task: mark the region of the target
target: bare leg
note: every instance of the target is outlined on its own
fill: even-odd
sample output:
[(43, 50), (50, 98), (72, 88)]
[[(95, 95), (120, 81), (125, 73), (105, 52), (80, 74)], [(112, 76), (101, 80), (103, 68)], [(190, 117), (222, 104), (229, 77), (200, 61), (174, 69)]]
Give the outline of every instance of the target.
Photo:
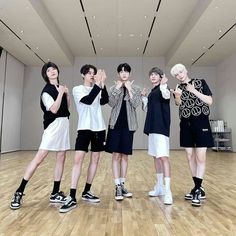
[(193, 178), (194, 177), (195, 177), (197, 173), (196, 174), (197, 170), (197, 165), (196, 156), (195, 152), (193, 148), (186, 148), (185, 151), (186, 151), (189, 167)]
[(122, 178), (126, 178), (127, 171), (128, 165), (128, 155), (122, 154), (121, 155), (121, 162), (120, 177)]
[(83, 151), (76, 151), (75, 153), (73, 169), (72, 170), (71, 188), (72, 189), (76, 189), (77, 187), (78, 182), (81, 172), (81, 170), (85, 154), (87, 154)]
[(206, 152), (207, 148), (196, 148), (196, 156), (197, 164), (196, 177), (202, 179), (203, 179), (205, 173), (206, 163)]
[(61, 152), (57, 152), (56, 159), (56, 161), (54, 173), (54, 181), (59, 181), (61, 180), (64, 168), (65, 159), (66, 155), (66, 151), (59, 151)]
[(100, 152), (92, 152), (90, 158), (90, 162), (88, 167), (87, 176), (87, 183), (91, 184), (93, 180), (96, 173), (97, 168), (100, 156)]
[(119, 153), (113, 153), (112, 158), (112, 165), (113, 175), (114, 179), (116, 179), (120, 178), (121, 166), (121, 154)]
[(47, 155), (48, 154), (48, 150), (45, 150), (39, 149), (34, 158), (30, 163), (26, 169), (24, 176), (25, 181), (26, 180), (29, 180), (33, 175), (38, 166), (42, 163), (44, 159)]

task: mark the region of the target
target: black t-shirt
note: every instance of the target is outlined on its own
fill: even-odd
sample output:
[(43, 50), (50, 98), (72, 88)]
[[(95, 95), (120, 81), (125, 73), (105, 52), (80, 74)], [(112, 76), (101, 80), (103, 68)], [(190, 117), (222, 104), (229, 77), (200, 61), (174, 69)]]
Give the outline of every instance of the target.
[[(185, 85), (184, 83), (179, 85), (179, 87), (182, 91), (181, 100), (181, 104), (179, 107), (179, 115), (180, 119), (187, 119), (197, 117), (207, 116), (208, 117), (210, 113), (210, 109), (208, 105), (201, 100), (192, 93), (186, 90), (186, 83)], [(212, 94), (205, 80), (203, 79), (191, 79), (190, 84), (194, 84), (195, 89), (201, 93), (205, 95), (211, 96)]]

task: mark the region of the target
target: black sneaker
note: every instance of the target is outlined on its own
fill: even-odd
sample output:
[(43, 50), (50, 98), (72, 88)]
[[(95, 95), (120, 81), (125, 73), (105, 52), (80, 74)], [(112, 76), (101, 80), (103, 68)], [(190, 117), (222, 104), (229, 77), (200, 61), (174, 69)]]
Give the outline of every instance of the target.
[(21, 207), (21, 203), (22, 197), (24, 194), (20, 192), (15, 192), (10, 205), (10, 208), (14, 210), (19, 209)]
[(122, 201), (124, 198), (122, 193), (122, 189), (121, 185), (116, 185), (115, 200), (120, 201)]
[[(186, 200), (192, 200), (193, 199), (194, 191), (195, 193), (195, 188), (193, 188), (190, 193), (186, 194), (185, 197)], [(200, 187), (201, 193), (200, 199), (202, 200), (206, 199), (206, 196), (205, 191), (203, 187)]]
[(66, 197), (62, 191), (59, 192), (55, 194), (51, 194), (50, 198), (50, 202), (53, 203), (65, 203), (66, 201)]
[(185, 200), (192, 200), (193, 199), (194, 191), (195, 193), (195, 188), (194, 188), (190, 191), (191, 192), (185, 195)]
[(132, 193), (127, 190), (124, 186), (124, 184), (121, 184), (122, 194), (123, 196), (128, 198), (131, 197), (132, 197)]
[(203, 187), (200, 187), (201, 192), (201, 196), (200, 199), (202, 200), (206, 199), (206, 196), (205, 191)]
[(192, 202), (192, 206), (195, 206), (200, 207), (201, 205), (201, 199), (200, 201), (201, 197), (201, 189), (200, 188), (196, 190), (193, 196)]
[(98, 197), (94, 195), (89, 191), (82, 194), (82, 200), (91, 202), (96, 203), (100, 202), (100, 201), (99, 197)]
[(69, 196), (65, 198), (67, 199), (66, 200), (64, 204), (64, 206), (63, 204), (59, 210), (60, 213), (65, 213), (75, 208), (76, 208), (77, 204), (77, 203), (76, 199), (74, 199)]

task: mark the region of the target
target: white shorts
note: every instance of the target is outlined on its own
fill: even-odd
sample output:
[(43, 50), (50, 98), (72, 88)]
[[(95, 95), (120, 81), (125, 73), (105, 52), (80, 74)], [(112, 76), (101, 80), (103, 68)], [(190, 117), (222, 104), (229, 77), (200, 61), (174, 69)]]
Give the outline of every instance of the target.
[(47, 150), (52, 151), (64, 151), (70, 149), (69, 129), (69, 119), (66, 117), (59, 117), (54, 120), (44, 131), (42, 136), (42, 140), (39, 149)]
[(166, 136), (161, 134), (151, 133), (148, 137), (148, 154), (157, 158), (164, 157), (169, 157), (169, 137)]

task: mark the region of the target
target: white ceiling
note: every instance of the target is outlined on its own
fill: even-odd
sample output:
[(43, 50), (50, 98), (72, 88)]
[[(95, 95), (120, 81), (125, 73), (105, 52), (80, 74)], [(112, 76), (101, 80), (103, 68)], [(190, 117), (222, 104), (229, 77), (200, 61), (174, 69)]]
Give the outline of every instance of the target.
[(72, 65), (75, 56), (88, 57), (94, 56), (101, 57), (165, 57), (167, 66), (180, 62), (189, 65), (215, 65), (236, 52), (236, 0), (135, 0), (0, 0), (0, 46), (27, 65), (41, 65), (49, 59), (59, 65)]

